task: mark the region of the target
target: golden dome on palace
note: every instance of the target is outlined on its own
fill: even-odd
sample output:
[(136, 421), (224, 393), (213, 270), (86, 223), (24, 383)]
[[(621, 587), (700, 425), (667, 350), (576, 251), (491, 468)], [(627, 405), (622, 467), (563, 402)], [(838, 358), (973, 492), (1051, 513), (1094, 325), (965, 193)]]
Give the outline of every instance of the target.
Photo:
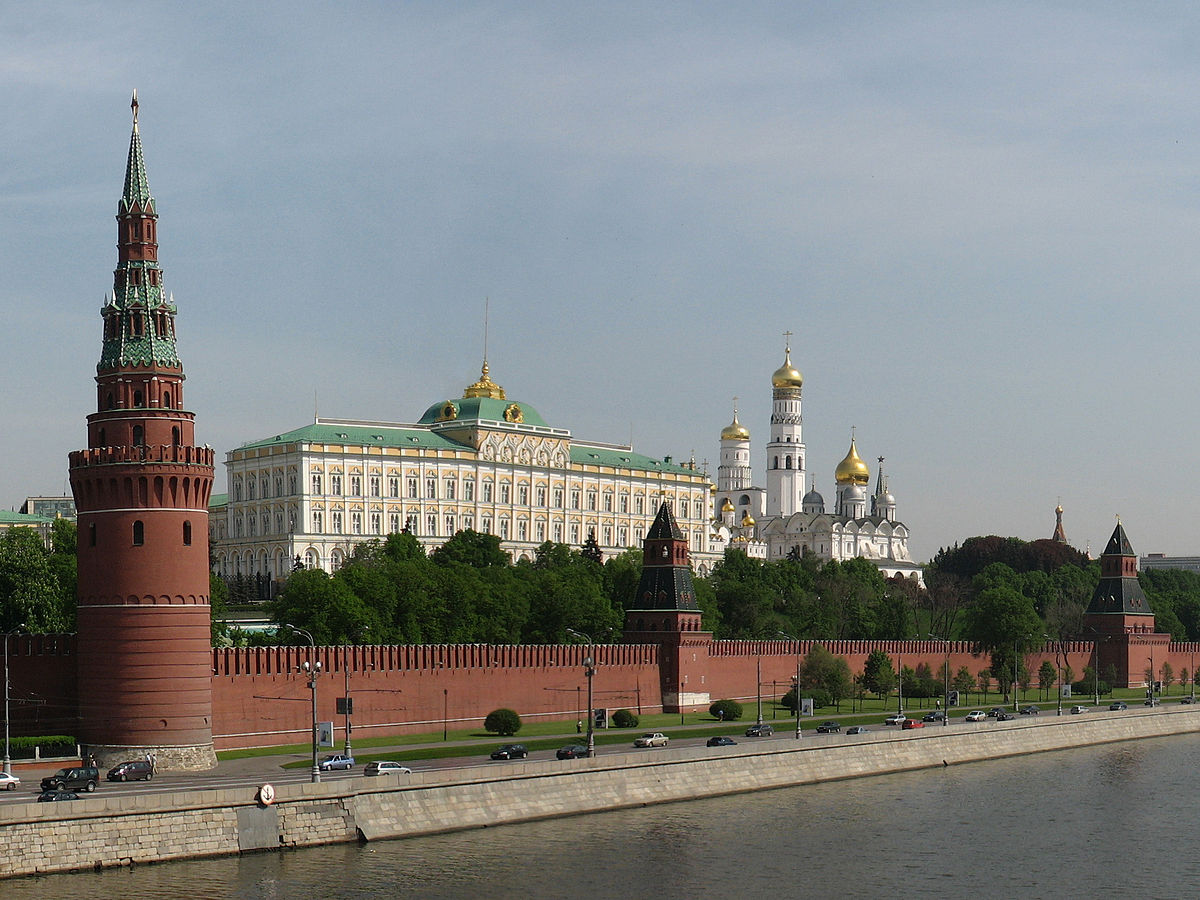
[(722, 440), (750, 440), (750, 432), (741, 424), (735, 411), (733, 420), (731, 424), (722, 429), (720, 436)]
[(721, 512), (724, 513), (733, 512), (735, 508), (731, 502), (727, 497), (722, 505)]
[(838, 484), (847, 484), (851, 483), (865, 486), (869, 483), (870, 477), (869, 469), (865, 463), (859, 456), (856, 449), (855, 441), (852, 439), (849, 451), (845, 457), (837, 466), (835, 472), (835, 479)]
[(746, 512), (744, 515), (741, 523), (743, 527), (750, 527), (756, 525), (756, 520), (751, 516), (749, 512)]
[(790, 347), (785, 352), (785, 361), (783, 366), (776, 370), (772, 377), (772, 387), (777, 388), (801, 388), (803, 384), (803, 376), (797, 369), (792, 366), (790, 359)]
[(507, 399), (503, 388), (491, 380), (489, 376), (489, 366), (485, 359), (482, 366), (480, 379), (466, 388), (463, 394), (463, 398), (488, 398), (502, 400)]

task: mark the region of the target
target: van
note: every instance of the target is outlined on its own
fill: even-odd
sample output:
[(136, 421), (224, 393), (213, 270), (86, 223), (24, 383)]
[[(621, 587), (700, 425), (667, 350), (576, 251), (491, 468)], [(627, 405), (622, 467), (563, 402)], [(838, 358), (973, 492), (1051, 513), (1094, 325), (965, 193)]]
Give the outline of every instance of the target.
[(142, 759), (123, 762), (109, 770), (106, 777), (110, 781), (120, 781), (141, 780), (150, 781), (153, 776), (153, 766), (149, 761)]

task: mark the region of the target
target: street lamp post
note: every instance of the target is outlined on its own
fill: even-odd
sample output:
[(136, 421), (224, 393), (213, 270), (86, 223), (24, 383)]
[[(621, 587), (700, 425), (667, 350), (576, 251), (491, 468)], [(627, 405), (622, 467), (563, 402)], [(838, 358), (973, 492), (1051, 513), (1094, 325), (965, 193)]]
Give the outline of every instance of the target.
[(10, 689), (9, 666), (9, 652), (8, 648), (10, 639), (24, 628), (22, 624), (12, 631), (4, 634), (4, 674), (5, 686), (4, 735), (4, 749), (3, 770), (5, 774), (11, 774), (10, 741)]
[(1053, 643), (1055, 647), (1057, 680), (1057, 715), (1062, 717), (1063, 675), (1062, 644), (1061, 639), (1051, 639), (1048, 634), (1044, 633), (1044, 638)]
[(443, 688), (443, 741), (448, 742), (448, 688)]
[(1149, 668), (1148, 673), (1147, 696), (1150, 701), (1150, 704), (1153, 708), (1155, 697), (1155, 673), (1153, 656), (1148, 656)]
[[(594, 641), (589, 635), (567, 628), (568, 633), (586, 640), (589, 646), (589, 651), (583, 662), (587, 684), (587, 758), (593, 758), (595, 754), (595, 736), (594, 732), (595, 720), (593, 705), (593, 679), (596, 668), (594, 654)], [(681, 704), (681, 720), (682, 718), (682, 702)]]
[(944, 666), (944, 694), (943, 725), (947, 728), (949, 723), (950, 695), (950, 660), (951, 646), (949, 640), (930, 634), (931, 639), (938, 640), (944, 643), (946, 647), (946, 656)]
[(316, 652), (315, 639), (311, 633), (290, 624), (285, 623), (285, 627), (309, 640), (310, 644), (310, 660), (302, 664), (302, 670), (307, 674), (309, 679), (308, 683), (311, 693), (312, 730), (311, 739), (311, 783), (320, 783), (320, 770), (318, 760), (318, 723), (317, 700), (317, 681), (321, 666), (316, 659)]
[(761, 685), (762, 684), (761, 675), (761, 656), (756, 661), (756, 685), (757, 713), (756, 724), (763, 725), (762, 708)]
[(794, 638), (781, 631), (777, 634), (787, 639), (796, 641), (796, 660), (795, 693), (794, 697), (796, 722), (795, 731), (795, 738), (798, 740), (802, 739), (801, 714), (800, 686), (801, 666), (800, 643), (799, 638)]
[(1195, 699), (1195, 681), (1196, 677), (1195, 668), (1195, 643), (1192, 641), (1190, 650), (1191, 658), (1191, 663), (1190, 676), (1191, 686), (1190, 699), (1194, 705)]
[(352, 708), (349, 681), (349, 645), (345, 645), (343, 666), (344, 674), (344, 696), (343, 700), (345, 712), (345, 740), (344, 753), (346, 757), (352, 758), (351, 723)]

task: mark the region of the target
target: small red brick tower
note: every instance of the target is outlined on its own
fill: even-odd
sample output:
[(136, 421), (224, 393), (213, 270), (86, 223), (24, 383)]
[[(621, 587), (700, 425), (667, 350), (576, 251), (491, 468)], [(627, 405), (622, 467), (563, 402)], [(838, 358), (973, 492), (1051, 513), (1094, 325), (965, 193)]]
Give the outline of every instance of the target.
[(1170, 635), (1155, 633), (1155, 616), (1137, 578), (1137, 558), (1119, 520), (1101, 557), (1101, 576), (1084, 617), (1085, 639), (1096, 640), (1096, 655), (1102, 680), (1110, 669), (1116, 672), (1116, 686), (1137, 687), (1145, 684), (1145, 673), (1148, 668), (1157, 672), (1161, 663), (1167, 660)]
[(642, 574), (632, 606), (627, 610), (624, 637), (629, 643), (656, 643), (660, 645), (661, 691), (664, 711), (679, 711), (708, 707), (710, 700), (707, 683), (708, 663), (712, 634), (702, 630), (701, 613), (696, 601), (687, 540), (675, 520), (668, 504), (663, 502), (644, 541)]
[(175, 347), (175, 304), (165, 295), (157, 255), (157, 212), (148, 185), (138, 125), (137, 92), (132, 101), (133, 123), (123, 194), (118, 207), (118, 255), (113, 294), (102, 307), (103, 343), (97, 370), (97, 412), (88, 416), (88, 449), (69, 454), (70, 479), (78, 514), (78, 658), (80, 741), (101, 764), (153, 754), (160, 769), (209, 769), (216, 763), (212, 743), (211, 649), (207, 507), (213, 480), (214, 450), (195, 445), (193, 414), (183, 410), (184, 371)]

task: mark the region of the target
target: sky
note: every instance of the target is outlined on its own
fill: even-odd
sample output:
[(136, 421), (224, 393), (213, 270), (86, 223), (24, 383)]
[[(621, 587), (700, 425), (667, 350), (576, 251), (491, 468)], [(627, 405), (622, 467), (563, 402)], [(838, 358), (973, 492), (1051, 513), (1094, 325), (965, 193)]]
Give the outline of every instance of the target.
[(1119, 516), (1138, 553), (1200, 554), (1200, 506), (1187, 474), (1200, 431), (1190, 398), (1200, 375), (1200, 252), (1200, 7), (1162, 3), (750, 3), (40, 2), (0, 1), (0, 149), (0, 310), (10, 338), (0, 418), (0, 504), (16, 508), (27, 495), (68, 493), (67, 452), (84, 446), (101, 335), (100, 305), (110, 286), (134, 88), (150, 184), (157, 201), (163, 281), (178, 303), (177, 331), (198, 438), (219, 452), (329, 416), (409, 423), (477, 378), (485, 346), (493, 380), (579, 439), (628, 443), (649, 456), (695, 457), (715, 478), (720, 434), (736, 404), (752, 436), (756, 483), (764, 483), (771, 382), (791, 331), (792, 362), (804, 373), (804, 437), (814, 485), (833, 503), (833, 472), (854, 434), (873, 475), (880, 455), (917, 561), (975, 534), (1049, 538), (1060, 501), (1068, 540), (1098, 555)]

